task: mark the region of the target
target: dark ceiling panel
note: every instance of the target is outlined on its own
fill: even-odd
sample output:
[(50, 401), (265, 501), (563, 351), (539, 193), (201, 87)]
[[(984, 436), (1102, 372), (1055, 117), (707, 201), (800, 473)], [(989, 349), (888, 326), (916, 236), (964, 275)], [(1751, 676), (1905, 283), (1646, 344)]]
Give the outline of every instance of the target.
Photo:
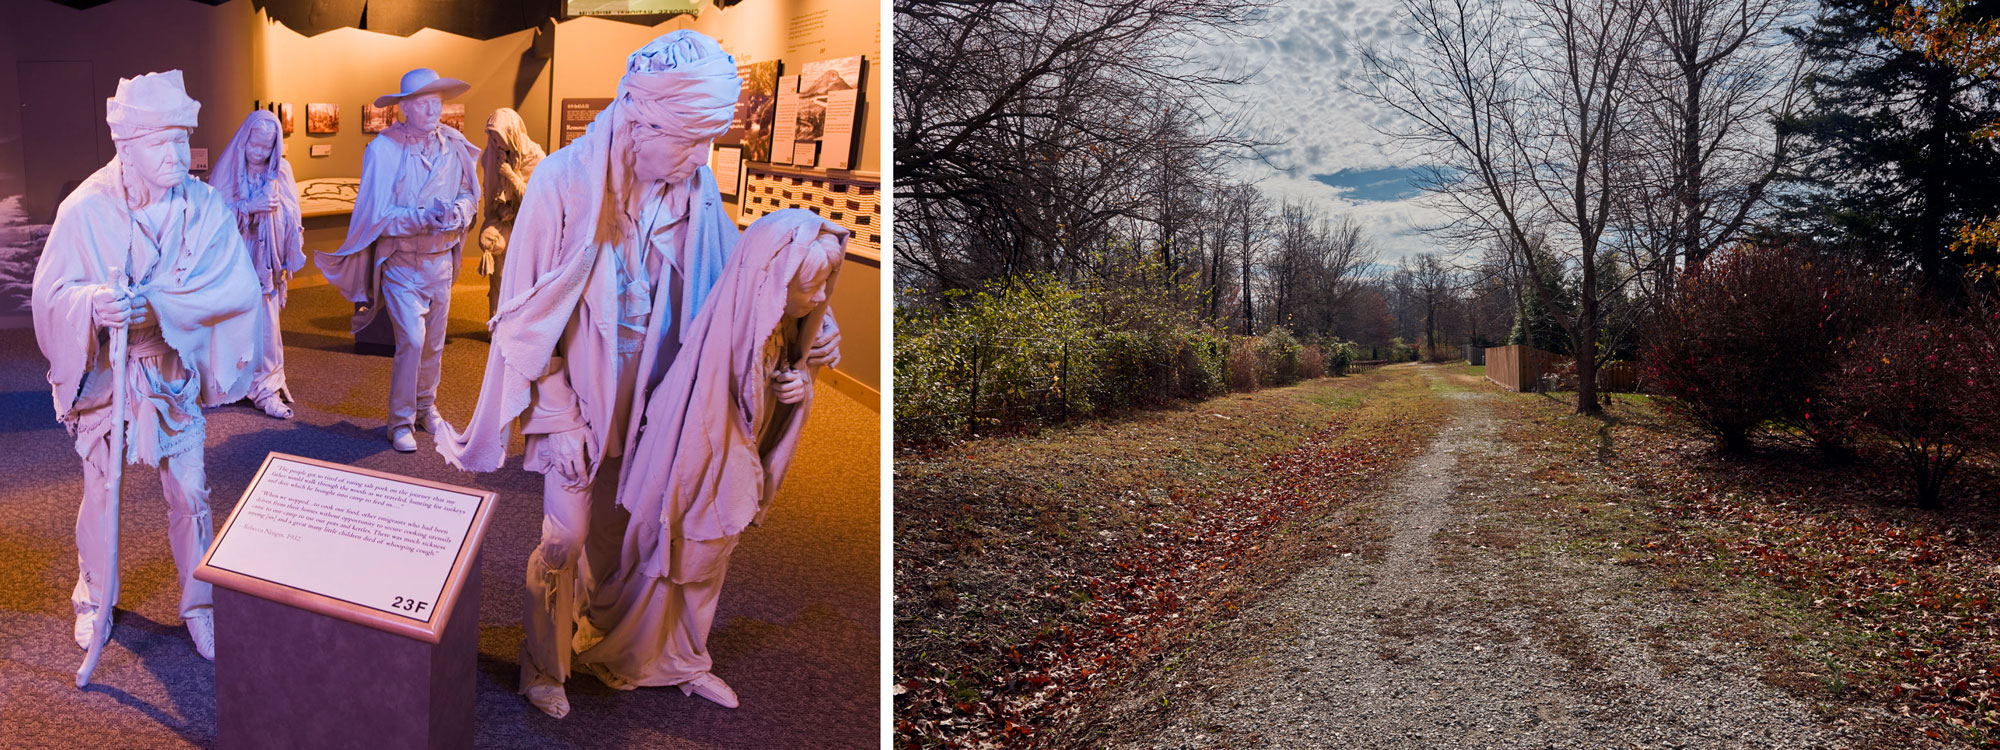
[[(545, 19), (562, 19), (564, 0), (252, 0), (253, 6), (297, 32), (310, 37), (347, 26), (405, 37), (427, 27), (479, 39), (490, 39), (539, 26)], [(610, 20), (653, 26), (671, 18), (673, 14), (656, 15), (603, 16)], [(115, 0), (49, 0), (71, 8), (89, 9)], [(710, 0), (719, 7), (733, 6), (742, 0)], [(190, 0), (214, 6), (229, 0)]]
[(426, 27), (479, 39), (489, 39), (536, 27), (545, 19), (560, 16), (562, 0), (330, 0), (252, 0), (269, 17), (308, 37), (347, 26), (378, 32), (406, 36)]

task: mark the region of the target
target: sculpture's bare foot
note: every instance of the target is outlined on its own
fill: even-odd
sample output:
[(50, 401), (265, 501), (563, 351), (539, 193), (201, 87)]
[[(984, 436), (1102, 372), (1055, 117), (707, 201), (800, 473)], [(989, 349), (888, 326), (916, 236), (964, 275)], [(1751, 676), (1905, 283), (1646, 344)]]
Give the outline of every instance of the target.
[(562, 685), (530, 685), (524, 692), (531, 704), (548, 715), (559, 719), (565, 717), (570, 712), (570, 706), (566, 696), (566, 691)]
[(294, 415), (293, 410), (286, 404), (278, 393), (272, 392), (254, 398), (252, 402), (269, 416), (278, 419), (291, 419)]
[(205, 659), (213, 662), (215, 647), (215, 634), (213, 616), (210, 612), (186, 616), (185, 622), (198, 653)]
[(737, 696), (729, 686), (718, 677), (709, 672), (703, 672), (680, 686), (685, 694), (699, 695), (726, 708), (736, 709), (739, 704)]
[(411, 427), (406, 425), (394, 428), (390, 441), (395, 451), (406, 453), (411, 453), (417, 451), (417, 444)]
[[(88, 650), (91, 643), (91, 637), (96, 628), (96, 613), (91, 613), (76, 615), (73, 633), (76, 642), (80, 649)], [(111, 629), (108, 625), (98, 639), (102, 642), (108, 642), (111, 634)]]

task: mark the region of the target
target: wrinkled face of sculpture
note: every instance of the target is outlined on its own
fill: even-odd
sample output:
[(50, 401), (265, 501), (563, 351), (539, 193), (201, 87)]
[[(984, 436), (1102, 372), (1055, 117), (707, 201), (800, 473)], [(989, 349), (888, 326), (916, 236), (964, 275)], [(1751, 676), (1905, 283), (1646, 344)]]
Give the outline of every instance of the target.
[(169, 189), (187, 180), (190, 159), (189, 144), (190, 128), (170, 127), (141, 136), (116, 142), (116, 148), (121, 161), (130, 174), (159, 189)]
[(266, 121), (258, 120), (252, 127), (252, 131), (245, 143), (245, 155), (251, 167), (266, 167), (276, 146), (277, 133), (276, 128)]
[(633, 173), (641, 179), (677, 182), (693, 175), (708, 159), (712, 138), (695, 138), (669, 131), (652, 124), (634, 121), (629, 127), (633, 151)]
[(428, 131), (436, 129), (440, 122), (442, 107), (441, 96), (434, 94), (427, 94), (405, 99), (400, 102), (400, 109), (406, 121), (413, 127), (420, 131)]
[(838, 244), (831, 236), (821, 235), (813, 244), (812, 248), (788, 288), (785, 314), (788, 319), (802, 318), (826, 301), (829, 291), (827, 282), (830, 277), (832, 268), (832, 256), (838, 249)]

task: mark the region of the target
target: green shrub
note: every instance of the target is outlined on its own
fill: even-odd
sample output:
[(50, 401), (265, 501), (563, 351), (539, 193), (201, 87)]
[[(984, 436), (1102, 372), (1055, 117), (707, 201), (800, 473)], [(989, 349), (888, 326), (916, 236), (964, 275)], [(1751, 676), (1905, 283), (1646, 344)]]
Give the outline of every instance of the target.
[(1299, 360), (1303, 347), (1290, 331), (1281, 326), (1274, 326), (1264, 334), (1258, 348), (1258, 355), (1260, 362), (1259, 373), (1261, 381), (1273, 386), (1288, 385), (1300, 379)]

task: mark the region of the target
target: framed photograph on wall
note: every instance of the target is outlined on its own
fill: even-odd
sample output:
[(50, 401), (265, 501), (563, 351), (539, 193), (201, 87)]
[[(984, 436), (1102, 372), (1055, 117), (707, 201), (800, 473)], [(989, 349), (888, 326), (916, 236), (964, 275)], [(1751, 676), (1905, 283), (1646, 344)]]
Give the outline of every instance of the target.
[(363, 104), (363, 132), (367, 134), (379, 133), (400, 118), (400, 111), (398, 105), (393, 104), (386, 107), (376, 107), (371, 104)]
[(271, 110), (279, 119), (284, 137), (294, 134), (294, 121), (292, 105), (288, 103), (271, 103)]
[(464, 103), (444, 103), (442, 107), (440, 118), (441, 122), (464, 133), (465, 127), (466, 108)]
[(782, 62), (773, 60), (738, 66), (737, 71), (742, 82), (730, 130), (715, 141), (717, 145), (734, 145), (742, 147), (742, 159), (748, 161), (770, 161), (772, 142), (772, 132), (777, 106), (777, 89)]
[(314, 135), (328, 135), (337, 133), (339, 128), (339, 105), (331, 103), (308, 103), (307, 108), (307, 133)]

